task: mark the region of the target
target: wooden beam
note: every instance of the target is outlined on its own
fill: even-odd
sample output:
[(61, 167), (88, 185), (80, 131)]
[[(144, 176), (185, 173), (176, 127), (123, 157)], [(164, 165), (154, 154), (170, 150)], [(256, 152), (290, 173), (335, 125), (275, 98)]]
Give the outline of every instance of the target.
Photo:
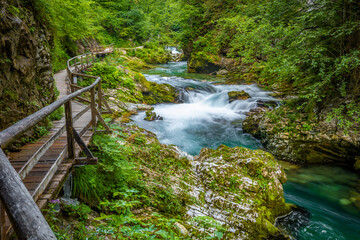
[(80, 136), (75, 129), (73, 129), (74, 133), (75, 140), (78, 144), (87, 157), (89, 159), (93, 159), (94, 157), (90, 150), (89, 150), (87, 146), (81, 138)]
[(34, 201), (17, 173), (11, 165), (11, 164), (1, 149), (0, 150), (0, 187), (1, 199), (4, 205), (9, 218), (19, 240), (23, 240), (27, 239), (48, 240), (57, 239)]
[(101, 80), (98, 85), (98, 110), (99, 108), (101, 112), (102, 106), (102, 93), (101, 84)]
[(83, 89), (83, 87), (81, 87), (75, 84), (70, 84), (70, 86), (78, 89)]
[(82, 97), (78, 97), (80, 96), (76, 97), (77, 99), (83, 102), (90, 103), (91, 103), (91, 101)]
[[(101, 95), (102, 101), (105, 105), (107, 110), (106, 114), (111, 114), (114, 112), (112, 110), (103, 96), (104, 95)], [(101, 111), (101, 110), (99, 107), (100, 111)], [(103, 112), (101, 113), (106, 113), (104, 112)]]
[(78, 76), (85, 77), (93, 79), (96, 79), (100, 77), (94, 76), (93, 76), (85, 74), (77, 73), (73, 73), (73, 75)]
[(96, 114), (97, 115), (99, 120), (104, 127), (105, 127), (107, 131), (111, 132), (110, 128), (109, 127), (105, 121), (102, 117), (98, 110), (96, 109), (95, 108)]
[(71, 103), (70, 101), (65, 104), (65, 120), (66, 124), (67, 140), (68, 158), (73, 159), (75, 158), (75, 144), (73, 131), (73, 127), (72, 110)]
[(96, 110), (97, 112), (95, 105), (96, 104), (95, 101), (96, 101), (95, 98), (95, 89), (93, 89), (95, 88), (91, 89), (91, 107), (92, 123), (93, 131), (97, 130), (96, 129)]
[(74, 166), (78, 166), (93, 165), (97, 165), (98, 163), (98, 158), (77, 158), (76, 157)]

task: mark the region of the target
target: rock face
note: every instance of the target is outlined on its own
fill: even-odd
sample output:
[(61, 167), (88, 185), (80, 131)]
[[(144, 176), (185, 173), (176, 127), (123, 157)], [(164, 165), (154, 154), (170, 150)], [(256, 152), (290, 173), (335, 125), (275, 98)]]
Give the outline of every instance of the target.
[(203, 149), (193, 163), (197, 177), (194, 192), (197, 197), (204, 203), (199, 205), (190, 207), (188, 214), (194, 218), (205, 215), (229, 228), (225, 235), (225, 239), (287, 239), (274, 225), (276, 218), (291, 211), (291, 206), (285, 203), (282, 184), (286, 181), (286, 176), (283, 170), (271, 154), (260, 150), (255, 151), (240, 147), (232, 148), (224, 146), (220, 146), (217, 150)]
[(0, 129), (4, 129), (13, 123), (25, 117), (50, 103), (55, 99), (54, 84), (54, 80), (52, 76), (52, 71), (50, 51), (50, 36), (44, 23), (39, 20), (39, 16), (35, 17), (34, 14), (35, 10), (32, 4), (25, 5), (24, 1), (10, 1), (0, 1), (0, 8), (1, 13), (0, 22), (1, 35), (0, 48)]
[(228, 93), (229, 99), (229, 103), (230, 103), (237, 100), (245, 100), (251, 97), (247, 92), (243, 91), (232, 91)]
[(243, 124), (243, 130), (261, 139), (262, 142), (271, 153), (280, 160), (290, 161), (298, 163), (344, 163), (353, 166), (360, 155), (360, 125), (355, 125), (347, 132), (339, 128), (335, 121), (329, 122), (324, 118), (319, 118), (306, 124), (306, 114), (299, 115), (297, 119), (291, 119), (287, 117), (281, 117), (276, 111), (284, 111), (280, 109), (275, 111), (265, 115), (265, 111), (259, 109), (249, 113)]

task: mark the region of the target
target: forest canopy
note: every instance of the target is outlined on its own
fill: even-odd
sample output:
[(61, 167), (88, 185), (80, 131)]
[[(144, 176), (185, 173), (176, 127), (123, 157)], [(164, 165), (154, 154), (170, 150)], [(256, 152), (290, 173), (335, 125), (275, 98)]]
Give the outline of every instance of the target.
[(61, 69), (65, 60), (76, 52), (76, 42), (93, 38), (104, 44), (114, 43), (120, 47), (140, 45), (150, 42), (162, 47), (168, 45), (181, 46), (187, 57), (189, 68), (220, 62), (222, 58), (234, 59), (240, 63), (232, 70), (235, 77), (241, 79), (248, 78), (261, 84), (284, 90), (289, 88), (299, 96), (296, 104), (302, 106), (302, 110), (311, 111), (317, 106), (322, 108), (335, 98), (333, 115), (340, 113), (348, 117), (360, 112), (358, 105), (360, 88), (359, 64), (360, 22), (360, 2), (351, 0), (253, 0), (179, 0), (67, 0), (39, 1), (26, 0), (34, 6), (39, 16), (44, 16), (54, 36), (53, 59), (55, 71)]

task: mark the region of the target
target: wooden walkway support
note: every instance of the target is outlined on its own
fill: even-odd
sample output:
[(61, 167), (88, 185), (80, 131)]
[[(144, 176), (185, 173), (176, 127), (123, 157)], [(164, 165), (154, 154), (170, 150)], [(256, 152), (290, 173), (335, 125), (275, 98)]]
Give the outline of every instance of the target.
[[(101, 89), (101, 78), (82, 74), (82, 71), (90, 67), (98, 55), (113, 53), (113, 45), (102, 47), (99, 51), (85, 54), (69, 59), (67, 63), (67, 69), (59, 73), (55, 77), (60, 95), (58, 100), (0, 132), (0, 190), (0, 240), (5, 240), (14, 229), (18, 239), (50, 240), (56, 239), (40, 210), (49, 200), (57, 195), (62, 184), (73, 166), (77, 164), (96, 164), (97, 160), (86, 146), (96, 131), (98, 120), (109, 133), (109, 128), (101, 116), (101, 113), (112, 113), (103, 96)], [(19, 136), (33, 127), (61, 106), (65, 108), (65, 117), (58, 121), (53, 122), (54, 126), (50, 131), (48, 135), (41, 138), (35, 143), (25, 145), (20, 152), (12, 153), (7, 157), (2, 150)], [(90, 86), (82, 88), (77, 85), (77, 78), (86, 78), (94, 80)], [(84, 152), (87, 158), (78, 158), (80, 152)], [(83, 95), (90, 93), (90, 99)]]

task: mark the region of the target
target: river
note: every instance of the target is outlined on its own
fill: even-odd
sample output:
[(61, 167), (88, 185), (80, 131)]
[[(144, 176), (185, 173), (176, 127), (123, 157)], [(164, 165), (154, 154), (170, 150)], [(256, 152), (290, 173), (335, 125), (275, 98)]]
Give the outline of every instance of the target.
[[(150, 81), (158, 83), (167, 83), (177, 88), (180, 92), (180, 98), (183, 103), (175, 104), (159, 104), (154, 106), (154, 112), (165, 119), (150, 122), (144, 120), (145, 113), (141, 112), (133, 117), (134, 122), (141, 127), (156, 133), (161, 143), (177, 145), (184, 151), (196, 156), (202, 147), (215, 148), (222, 144), (232, 147), (241, 146), (253, 149), (263, 148), (259, 140), (242, 131), (242, 122), (246, 117), (246, 113), (257, 106), (259, 101), (278, 101), (270, 96), (268, 92), (255, 85), (224, 85), (214, 84), (215, 79), (205, 75), (187, 73), (187, 62), (179, 62), (161, 65), (157, 68), (144, 73), (145, 77)], [(358, 174), (348, 169), (337, 166), (326, 165), (297, 168), (292, 167), (287, 170), (288, 182), (284, 184), (285, 198), (287, 202), (293, 203), (306, 209), (290, 217), (283, 225), (291, 234), (294, 239), (314, 240), (343, 239), (355, 240), (360, 238), (360, 211), (353, 206), (350, 199), (358, 192), (355, 187), (360, 186)], [(252, 98), (230, 103), (227, 95), (228, 91), (243, 91), (247, 92)]]

